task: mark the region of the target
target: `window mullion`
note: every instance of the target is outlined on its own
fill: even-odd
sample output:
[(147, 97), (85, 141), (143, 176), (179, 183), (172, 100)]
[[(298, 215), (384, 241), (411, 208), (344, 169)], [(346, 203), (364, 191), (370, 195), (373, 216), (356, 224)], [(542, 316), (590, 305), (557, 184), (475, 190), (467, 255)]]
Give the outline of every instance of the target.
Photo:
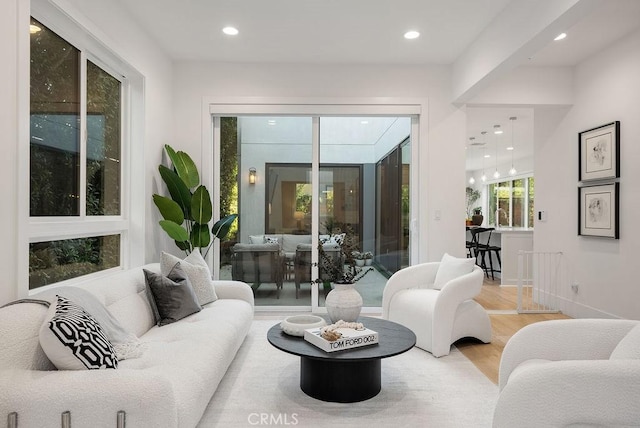
[(509, 180), (509, 196), (510, 194), (509, 201), (509, 226), (512, 227), (513, 225), (513, 205), (514, 191), (513, 180)]
[(87, 60), (86, 53), (82, 51), (80, 53), (80, 134), (79, 161), (80, 165), (79, 178), (79, 210), (80, 218), (83, 219), (86, 217), (87, 178), (87, 166), (86, 162), (87, 154)]

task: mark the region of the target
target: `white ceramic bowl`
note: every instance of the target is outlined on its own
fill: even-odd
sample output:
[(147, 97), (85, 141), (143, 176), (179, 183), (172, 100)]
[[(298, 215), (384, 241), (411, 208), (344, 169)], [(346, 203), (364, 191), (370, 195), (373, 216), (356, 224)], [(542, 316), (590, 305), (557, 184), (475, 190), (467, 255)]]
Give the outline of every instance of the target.
[(284, 319), (280, 324), (281, 328), (286, 334), (294, 336), (304, 336), (304, 329), (324, 327), (326, 325), (326, 321), (322, 317), (311, 315), (296, 315), (294, 316), (290, 316)]

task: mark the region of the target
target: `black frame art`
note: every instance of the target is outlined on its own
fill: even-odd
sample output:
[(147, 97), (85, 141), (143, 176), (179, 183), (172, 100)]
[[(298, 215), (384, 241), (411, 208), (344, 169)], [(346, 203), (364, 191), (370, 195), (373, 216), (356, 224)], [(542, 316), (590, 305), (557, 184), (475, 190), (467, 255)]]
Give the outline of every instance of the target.
[(619, 239), (619, 183), (615, 183), (585, 186), (578, 188), (578, 235)]
[(620, 178), (620, 122), (616, 121), (588, 130), (579, 133), (579, 181), (585, 181)]

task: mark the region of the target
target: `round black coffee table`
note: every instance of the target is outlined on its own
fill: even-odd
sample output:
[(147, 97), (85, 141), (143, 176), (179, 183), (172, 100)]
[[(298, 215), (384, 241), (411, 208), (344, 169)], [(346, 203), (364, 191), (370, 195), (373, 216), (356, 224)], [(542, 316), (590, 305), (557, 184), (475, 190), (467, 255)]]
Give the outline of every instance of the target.
[(394, 356), (407, 351), (416, 344), (416, 336), (412, 331), (402, 325), (386, 320), (361, 316), (358, 320), (368, 328), (378, 332), (379, 344), (328, 353), (299, 337), (290, 336), (281, 331), (279, 323), (270, 328), (267, 335), (268, 341), (275, 347), (285, 352), (301, 357), (300, 370), (300, 387), (306, 394), (319, 400), (345, 403), (362, 401), (373, 397), (381, 391), (381, 359)]

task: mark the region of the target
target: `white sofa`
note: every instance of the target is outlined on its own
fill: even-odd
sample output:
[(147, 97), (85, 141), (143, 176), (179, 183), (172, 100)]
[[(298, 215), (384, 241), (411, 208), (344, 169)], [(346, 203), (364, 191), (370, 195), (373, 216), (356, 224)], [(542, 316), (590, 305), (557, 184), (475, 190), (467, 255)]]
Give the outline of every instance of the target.
[(504, 349), (500, 363), (499, 380), (500, 393), (495, 409), (493, 423), (494, 428), (561, 427), (621, 427), (640, 426), (640, 321), (603, 319), (572, 319), (539, 322), (521, 329), (510, 339)]
[[(155, 326), (153, 313), (145, 291), (145, 280), (142, 268), (135, 268), (88, 281), (78, 286), (96, 295), (124, 328), (137, 335), (145, 344), (146, 349), (141, 357), (119, 361), (118, 369), (57, 371), (40, 348), (38, 334), (47, 310), (45, 306), (33, 303), (21, 303), (0, 308), (0, 420), (3, 425), (11, 412), (17, 413), (18, 427), (60, 427), (61, 413), (69, 411), (73, 427), (116, 427), (117, 412), (125, 411), (126, 427), (194, 427), (199, 421), (207, 405), (245, 338), (252, 322), (254, 305), (252, 291), (247, 284), (234, 281), (216, 281), (214, 288), (219, 299), (205, 306), (201, 311), (174, 323), (160, 327)], [(159, 274), (159, 264), (151, 264), (143, 267)]]

